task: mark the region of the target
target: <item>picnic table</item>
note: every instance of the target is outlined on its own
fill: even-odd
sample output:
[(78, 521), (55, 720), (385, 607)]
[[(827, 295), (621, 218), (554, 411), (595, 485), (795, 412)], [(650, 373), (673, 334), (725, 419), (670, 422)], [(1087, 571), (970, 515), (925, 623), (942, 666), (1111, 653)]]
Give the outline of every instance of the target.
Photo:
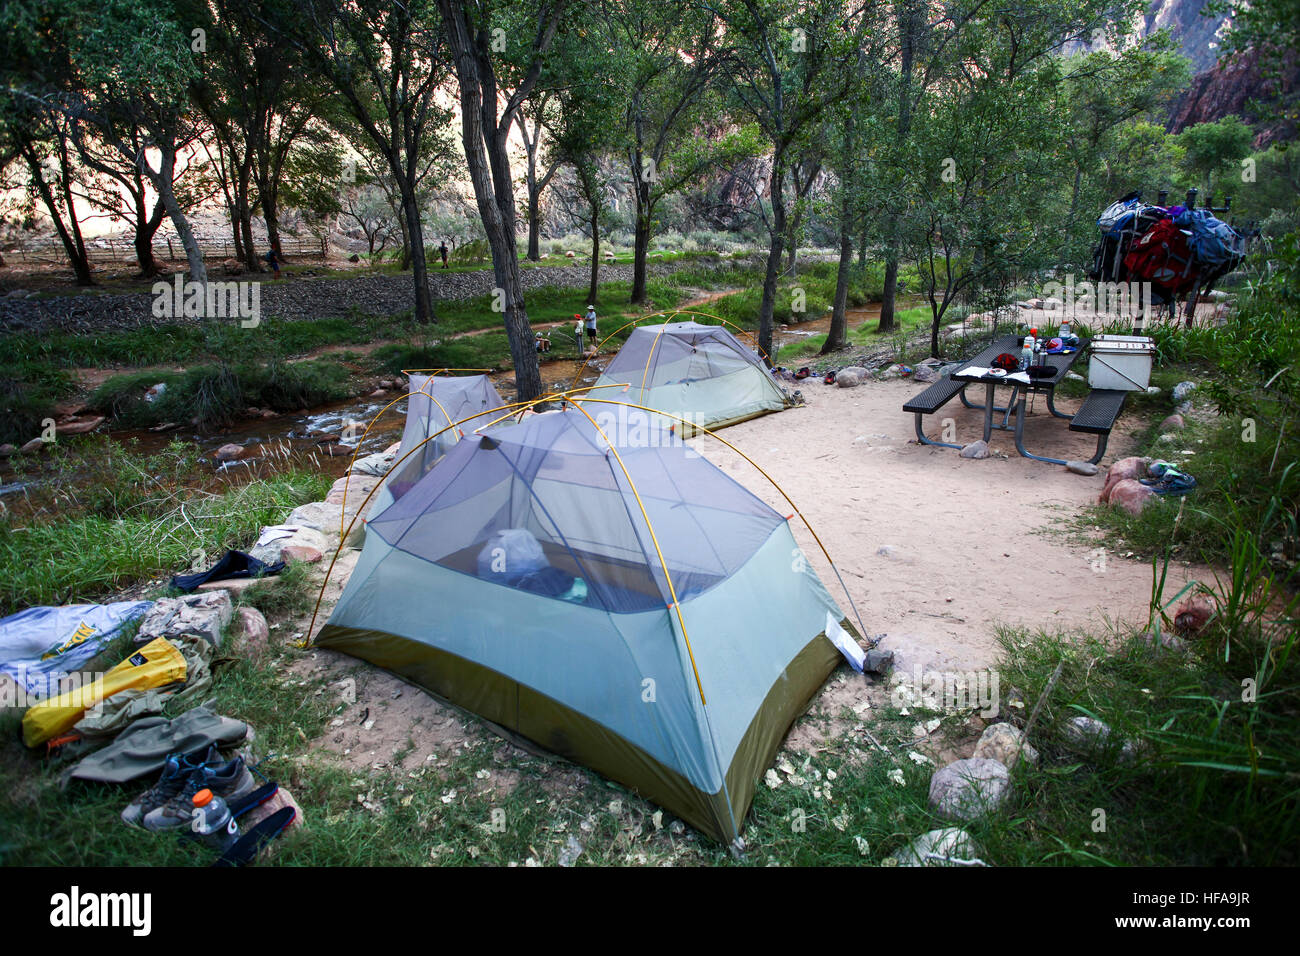
[[(1017, 451), (1024, 457), (1056, 464), (1065, 464), (1064, 460), (1033, 454), (1024, 447), (1024, 429), (1027, 398), (1043, 393), (1048, 411), (1054, 417), (1070, 420), (1070, 430), (1092, 433), (1098, 435), (1096, 453), (1088, 460), (1095, 464), (1104, 455), (1109, 433), (1129, 393), (1116, 390), (1092, 389), (1079, 410), (1072, 415), (1060, 412), (1054, 404), (1054, 390), (1087, 347), (1089, 340), (1081, 340), (1073, 351), (1042, 355), (1042, 364), (1052, 372), (1035, 378), (1023, 372), (994, 375), (991, 368), (993, 360), (1003, 352), (1019, 356), (1022, 339), (1014, 334), (998, 338), (985, 349), (953, 370), (948, 378), (934, 384), (904, 405), (904, 410), (915, 412), (917, 438), (925, 444), (956, 448), (962, 445), (928, 439), (923, 433), (923, 415), (932, 413), (955, 396), (968, 408), (984, 410), (983, 439), (989, 441), (995, 429), (1013, 432)], [(985, 388), (984, 404), (973, 403), (966, 394), (966, 387), (973, 384), (983, 384)], [(1005, 406), (996, 405), (996, 390), (1000, 387), (1012, 389)], [(1001, 422), (995, 421), (995, 414), (1001, 415)]]

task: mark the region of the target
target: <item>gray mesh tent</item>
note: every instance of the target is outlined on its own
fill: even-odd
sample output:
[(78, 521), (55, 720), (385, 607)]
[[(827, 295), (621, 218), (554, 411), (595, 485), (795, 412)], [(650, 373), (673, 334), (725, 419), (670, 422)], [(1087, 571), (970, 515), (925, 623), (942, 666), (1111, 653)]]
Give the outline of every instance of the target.
[[(684, 321), (636, 328), (596, 382), (590, 395), (594, 398), (625, 401), (661, 411), (712, 430), (785, 408), (785, 396), (758, 355), (723, 327)], [(664, 423), (673, 424), (674, 418), (663, 418)], [(684, 432), (689, 435), (693, 430), (687, 425)]]
[(570, 406), (462, 439), (406, 493), (370, 519), (363, 552), (316, 644), (343, 651), (393, 671), (519, 737), (602, 772), (724, 842), (738, 836), (754, 790), (791, 723), (821, 686), (840, 655), (827, 635), (853, 630), (796, 544), (785, 518), (682, 442), (612, 445), (581, 409)]
[(369, 512), (376, 515), (412, 486), (466, 433), (491, 423), (499, 415), (484, 415), (453, 428), (446, 427), (478, 413), (500, 408), (504, 403), (486, 375), (452, 377), (411, 374), (409, 378), (409, 394), (404, 429), (394, 468), (377, 492)]

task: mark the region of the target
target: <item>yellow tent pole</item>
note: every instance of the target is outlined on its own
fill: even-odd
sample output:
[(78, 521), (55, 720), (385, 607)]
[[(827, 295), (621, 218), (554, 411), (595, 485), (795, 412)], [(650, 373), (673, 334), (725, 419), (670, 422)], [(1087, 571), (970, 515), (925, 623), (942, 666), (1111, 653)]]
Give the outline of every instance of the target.
[(865, 629), (852, 597), (844, 583), (836, 565), (820, 538), (794, 502), (781, 486), (755, 461), (730, 442), (718, 435), (712, 430), (671, 413), (632, 403), (590, 398), (583, 398), (576, 401), (603, 404), (621, 405), (640, 409), (655, 414), (674, 419), (684, 425), (688, 424), (725, 445), (748, 462), (772, 484), (794, 510), (816, 542), (837, 576), (858, 622), (865, 634)]
[(673, 602), (672, 606), (678, 618), (685, 642), (702, 704), (707, 705), (693, 652), (680, 607), (680, 603), (654, 529), (639, 493), (614, 444), (587, 411), (576, 402), (572, 402), (574, 406), (586, 417), (608, 445), (624, 474), (635, 497), (648, 529), (668, 585)]
[(402, 373), (408, 375), (414, 373), (429, 373), (435, 376), (443, 372), (491, 373), (496, 370), (485, 368), (473, 369), (451, 368), (426, 368), (424, 369), (401, 369)]
[(343, 548), (345, 542), (376, 491), (383, 485), (383, 481), (408, 458), (430, 441), (436, 438), (447, 430), (479, 417), (509, 408), (528, 407), (557, 397), (566, 397), (575, 390), (571, 390), (522, 402), (511, 403), (475, 413), (450, 424), (424, 439), (394, 463), (385, 473), (381, 480), (366, 496), (353, 519), (340, 536), (340, 541), (326, 571), (313, 611), (306, 637), (298, 646), (307, 646), (312, 639), (312, 633), (330, 576)]
[(645, 387), (649, 369), (659, 340), (663, 333), (663, 327), (656, 335), (648, 354), (645, 368), (643, 371), (643, 376), (639, 397), (643, 402), (645, 399)]

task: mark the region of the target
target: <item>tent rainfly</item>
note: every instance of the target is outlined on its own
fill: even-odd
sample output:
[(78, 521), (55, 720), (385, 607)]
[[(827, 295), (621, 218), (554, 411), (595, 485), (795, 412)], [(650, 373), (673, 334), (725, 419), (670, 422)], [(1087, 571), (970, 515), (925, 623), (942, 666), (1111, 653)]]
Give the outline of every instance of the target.
[[(786, 408), (786, 398), (759, 356), (723, 327), (684, 321), (636, 328), (596, 382), (590, 396), (597, 399), (629, 402), (667, 413), (666, 425), (677, 424), (677, 417), (711, 430)], [(694, 432), (690, 425), (679, 425), (688, 436)]]
[(685, 444), (616, 445), (581, 408), (569, 407), (465, 437), (396, 501), (370, 520), (362, 553), (333, 613), (315, 641), (395, 672), (483, 718), (508, 736), (519, 736), (613, 778), (724, 843), (738, 836), (758, 781), (790, 726), (835, 667), (839, 654), (831, 640), (855, 633), (796, 544), (785, 518)]

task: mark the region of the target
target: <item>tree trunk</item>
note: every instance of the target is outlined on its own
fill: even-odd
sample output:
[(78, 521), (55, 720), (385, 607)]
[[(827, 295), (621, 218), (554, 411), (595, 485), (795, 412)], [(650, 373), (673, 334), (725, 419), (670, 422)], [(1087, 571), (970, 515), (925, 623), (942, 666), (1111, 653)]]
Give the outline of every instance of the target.
[(540, 261), (540, 225), (539, 218), (540, 192), (530, 185), (528, 199), (528, 224), (527, 257), (529, 261)]
[(819, 354), (826, 355), (847, 345), (846, 309), (853, 255), (853, 245), (847, 218), (842, 218), (840, 234), (840, 255), (838, 267), (836, 289), (830, 326), (826, 340)]
[(639, 179), (633, 184), (636, 203), (635, 211), (633, 280), (630, 303), (644, 305), (647, 301), (648, 250), (651, 234), (650, 183), (644, 182)]
[(415, 321), (423, 324), (436, 322), (428, 280), (428, 266), (423, 244), (422, 227), (417, 199), (413, 186), (403, 183), (403, 211), (408, 242), (407, 250), (413, 275), (415, 302)]
[(591, 209), (592, 243), (592, 256), (590, 282), (587, 302), (593, 305), (597, 304), (599, 265), (599, 249), (600, 245), (599, 234), (599, 214), (594, 202)]
[(154, 257), (152, 247), (154, 238), (165, 214), (165, 208), (160, 200), (157, 200), (151, 214), (137, 216), (137, 224), (134, 237), (134, 244), (141, 277), (152, 277), (159, 274), (160, 269)]
[(186, 253), (190, 280), (204, 286), (208, 283), (201, 250), (190, 226), (176, 198), (173, 186), (175, 162), (175, 149), (160, 150), (161, 156), (160, 169), (158, 173), (148, 172), (153, 185), (169, 216)]
[(71, 233), (64, 223), (53, 194), (43, 176), (43, 169), (32, 153), (24, 149), (23, 154), (28, 164), (33, 182), (50, 215), (75, 275), (77, 285), (90, 286), (95, 284), (84, 245), (82, 241), (73, 216), (73, 229)]
[(268, 243), (270, 247), (279, 257), (282, 253), (278, 221), (278, 200), (272, 192), (260, 189), (259, 194), (268, 235)]
[(891, 244), (886, 260), (880, 315), (878, 326), (878, 332), (892, 332), (897, 326), (895, 315), (895, 301), (898, 271), (899, 266), (896, 240), (891, 239)]
[(240, 227), (247, 256), (248, 271), (255, 273), (262, 273), (261, 261), (253, 237), (251, 225), (251, 214), (246, 204), (241, 212)]
[(786, 216), (782, 184), (783, 174), (781, 158), (776, 157), (771, 176), (771, 199), (773, 219), (759, 317), (759, 344), (768, 366), (772, 364), (772, 344), (774, 320), (774, 311), (778, 277), (784, 245), (786, 226)]

